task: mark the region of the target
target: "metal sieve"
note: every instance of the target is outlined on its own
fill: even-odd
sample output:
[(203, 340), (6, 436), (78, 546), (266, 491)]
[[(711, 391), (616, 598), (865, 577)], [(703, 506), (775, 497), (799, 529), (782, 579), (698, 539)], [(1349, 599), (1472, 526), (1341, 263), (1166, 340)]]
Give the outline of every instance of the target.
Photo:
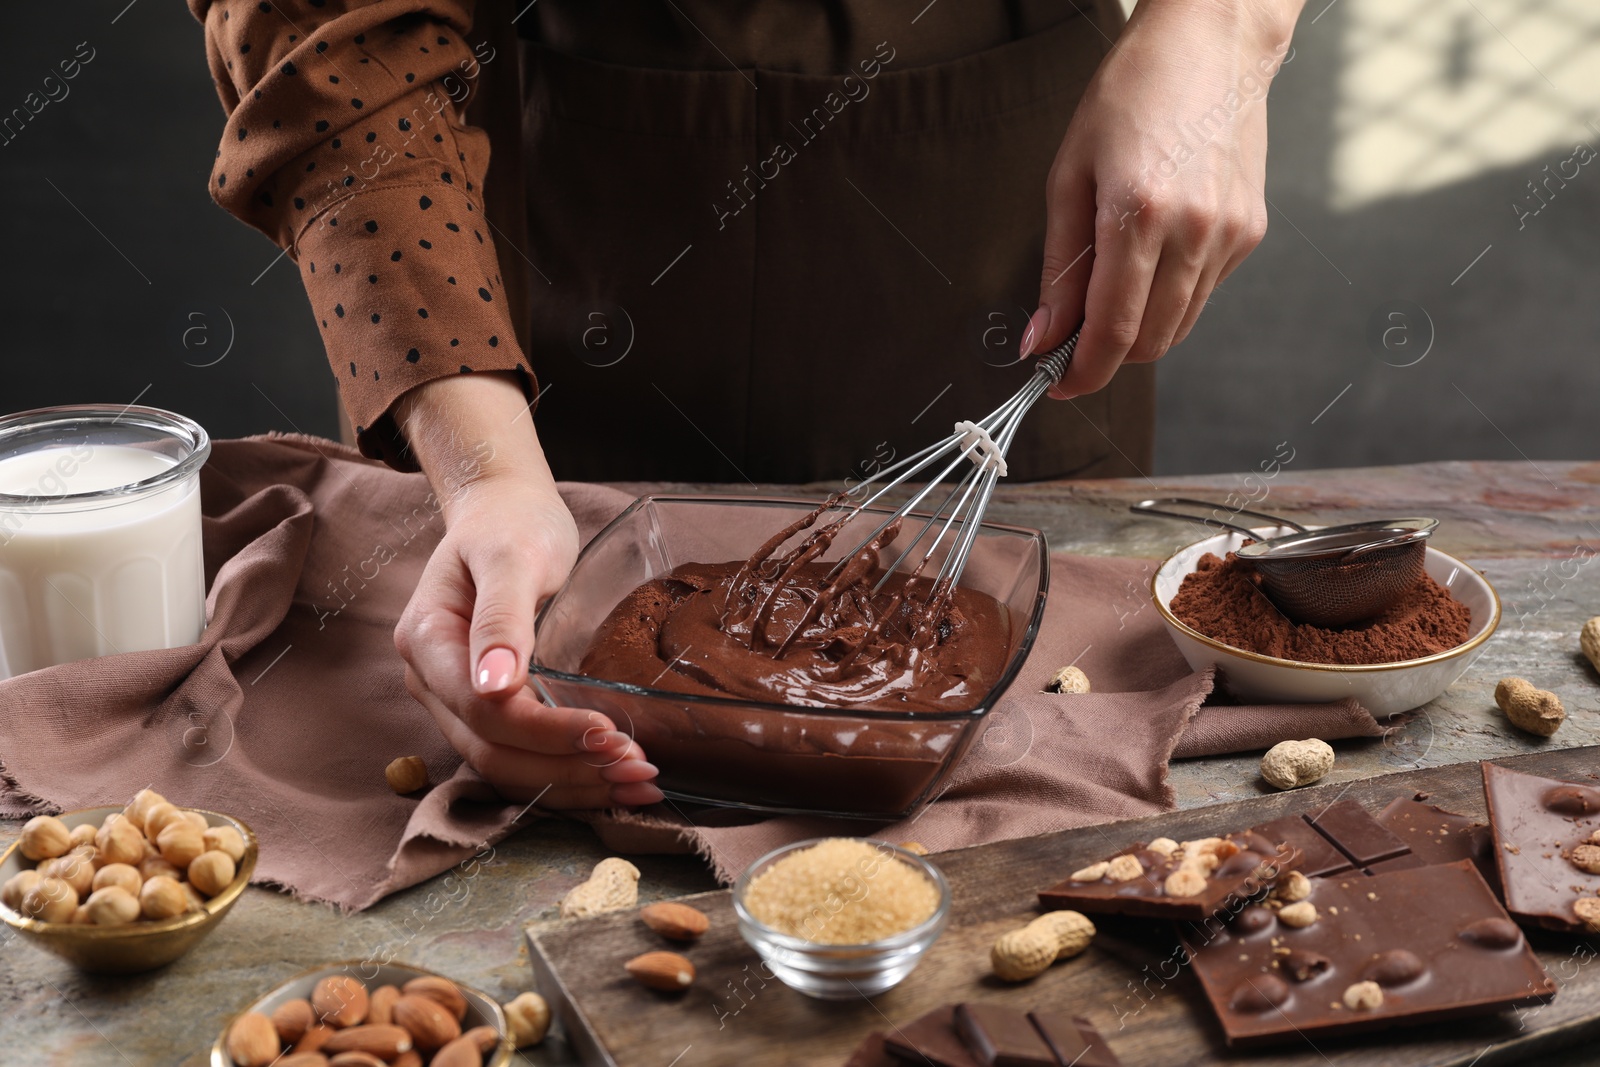
[[(1427, 540), (1439, 523), (1433, 518), (1399, 518), (1350, 523), (1310, 530), (1299, 524), (1277, 516), (1186, 498), (1157, 498), (1130, 506), (1131, 511), (1183, 520), (1242, 533), (1255, 541), (1237, 550), (1236, 556), (1260, 574), (1262, 592), (1292, 621), (1326, 627), (1344, 626), (1380, 614), (1423, 576)], [(1215, 518), (1216, 512), (1259, 518), (1298, 532), (1261, 541), (1249, 528)], [(1211, 515), (1197, 515), (1165, 509), (1174, 505), (1209, 509)]]

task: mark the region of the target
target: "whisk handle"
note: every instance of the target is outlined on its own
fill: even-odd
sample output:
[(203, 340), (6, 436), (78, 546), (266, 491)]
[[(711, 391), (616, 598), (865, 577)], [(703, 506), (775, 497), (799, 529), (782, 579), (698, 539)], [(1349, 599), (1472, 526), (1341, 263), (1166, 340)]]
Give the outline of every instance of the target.
[(1047, 379), (1050, 385), (1056, 384), (1065, 372), (1072, 358), (1081, 333), (1081, 324), (1067, 340), (1038, 359), (1035, 372), (1037, 376)]

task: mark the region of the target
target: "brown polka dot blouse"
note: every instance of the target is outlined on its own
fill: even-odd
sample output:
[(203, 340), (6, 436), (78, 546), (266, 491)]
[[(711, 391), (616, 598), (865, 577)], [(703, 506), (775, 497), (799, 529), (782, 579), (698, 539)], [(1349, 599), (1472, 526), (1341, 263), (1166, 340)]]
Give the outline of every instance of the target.
[(514, 335), (489, 225), (482, 213), (481, 185), (490, 158), (484, 132), (464, 124), (458, 106), (437, 83), (448, 74), (458, 83), (475, 77), (478, 59), (461, 35), (471, 26), (472, 0), (188, 0), (191, 12), (204, 24), (210, 68), (228, 118), (210, 181), (211, 196), (226, 210), (276, 241), (298, 264), (342, 397), (365, 453), (405, 467), (390, 407), (403, 392), (438, 377), (475, 371), (517, 371), (531, 397), (534, 384)]

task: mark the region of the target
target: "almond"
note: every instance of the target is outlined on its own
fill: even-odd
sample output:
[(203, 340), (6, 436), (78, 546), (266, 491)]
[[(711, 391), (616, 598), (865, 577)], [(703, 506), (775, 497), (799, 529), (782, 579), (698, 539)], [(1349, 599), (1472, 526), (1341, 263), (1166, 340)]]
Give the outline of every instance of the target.
[(709, 918), (699, 910), (683, 904), (668, 902), (659, 902), (644, 907), (640, 912), (640, 918), (651, 930), (671, 940), (692, 941), (702, 936), (709, 927)]
[(400, 990), (392, 985), (383, 985), (371, 991), (367, 1021), (376, 1024), (388, 1024), (393, 1022), (392, 1013), (393, 1005), (400, 995)]
[(336, 1028), (340, 1028), (357, 1025), (365, 1020), (370, 1004), (369, 995), (364, 985), (348, 975), (336, 974), (321, 979), (315, 987), (310, 1000), (319, 1018), (325, 1023)]
[(422, 976), (406, 982), (402, 988), (403, 993), (420, 995), (435, 1000), (452, 1013), (458, 1022), (464, 1020), (468, 1006), (467, 1001), (453, 982), (440, 976)]
[(272, 1067), (328, 1067), (328, 1058), (319, 1052), (305, 1052), (303, 1053), (290, 1053), (272, 1063)]
[(500, 1034), (492, 1026), (484, 1025), (470, 1029), (464, 1033), (462, 1037), (472, 1039), (477, 1046), (480, 1052), (486, 1055), (495, 1049), (501, 1042)]
[(320, 1051), (330, 1056), (347, 1051), (358, 1051), (367, 1052), (387, 1061), (412, 1048), (411, 1035), (401, 1027), (390, 1024), (364, 1024), (335, 1032), (325, 1043)]
[(663, 991), (680, 991), (691, 984), (695, 976), (695, 968), (688, 959), (676, 953), (657, 951), (644, 954), (628, 961), (625, 965), (627, 972), (646, 987)]
[(304, 998), (296, 998), (284, 1002), (274, 1009), (270, 1018), (283, 1042), (291, 1044), (297, 1043), (316, 1022), (315, 1012), (308, 1000)]
[(229, 1028), (225, 1044), (228, 1055), (237, 1067), (264, 1067), (278, 1058), (281, 1048), (279, 1036), (270, 1019), (264, 1014), (257, 1012), (249, 1012), (238, 1016)]
[(292, 1050), (295, 1054), (318, 1051), (336, 1031), (332, 1027), (319, 1023), (310, 1027), (299, 1040), (295, 1042)]
[(328, 1061), (331, 1067), (387, 1067), (384, 1061), (375, 1055), (362, 1051), (352, 1050), (337, 1054)]
[(453, 1015), (434, 999), (420, 995), (403, 993), (394, 1003), (392, 1013), (393, 1021), (410, 1032), (417, 1047), (423, 1051), (435, 1050), (460, 1036), (461, 1032), (459, 1024)]
[(464, 1034), (441, 1047), (430, 1062), (432, 1067), (482, 1067), (482, 1053), (474, 1040)]
[(413, 1048), (412, 1050), (402, 1053), (391, 1062), (390, 1067), (424, 1067), (424, 1062), (420, 1052)]

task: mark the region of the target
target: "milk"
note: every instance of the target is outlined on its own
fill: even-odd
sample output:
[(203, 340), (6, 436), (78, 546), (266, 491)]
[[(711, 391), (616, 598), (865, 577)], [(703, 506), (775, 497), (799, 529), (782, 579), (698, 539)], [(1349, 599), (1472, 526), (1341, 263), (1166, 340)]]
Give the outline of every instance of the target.
[(28, 502), (0, 501), (0, 679), (60, 663), (97, 656), (170, 647), (197, 642), (205, 626), (205, 593), (197, 474), (152, 493), (77, 501), (70, 496), (126, 486), (174, 467), (175, 459), (140, 447), (84, 443), (44, 447), (0, 459), (0, 493), (32, 497)]

